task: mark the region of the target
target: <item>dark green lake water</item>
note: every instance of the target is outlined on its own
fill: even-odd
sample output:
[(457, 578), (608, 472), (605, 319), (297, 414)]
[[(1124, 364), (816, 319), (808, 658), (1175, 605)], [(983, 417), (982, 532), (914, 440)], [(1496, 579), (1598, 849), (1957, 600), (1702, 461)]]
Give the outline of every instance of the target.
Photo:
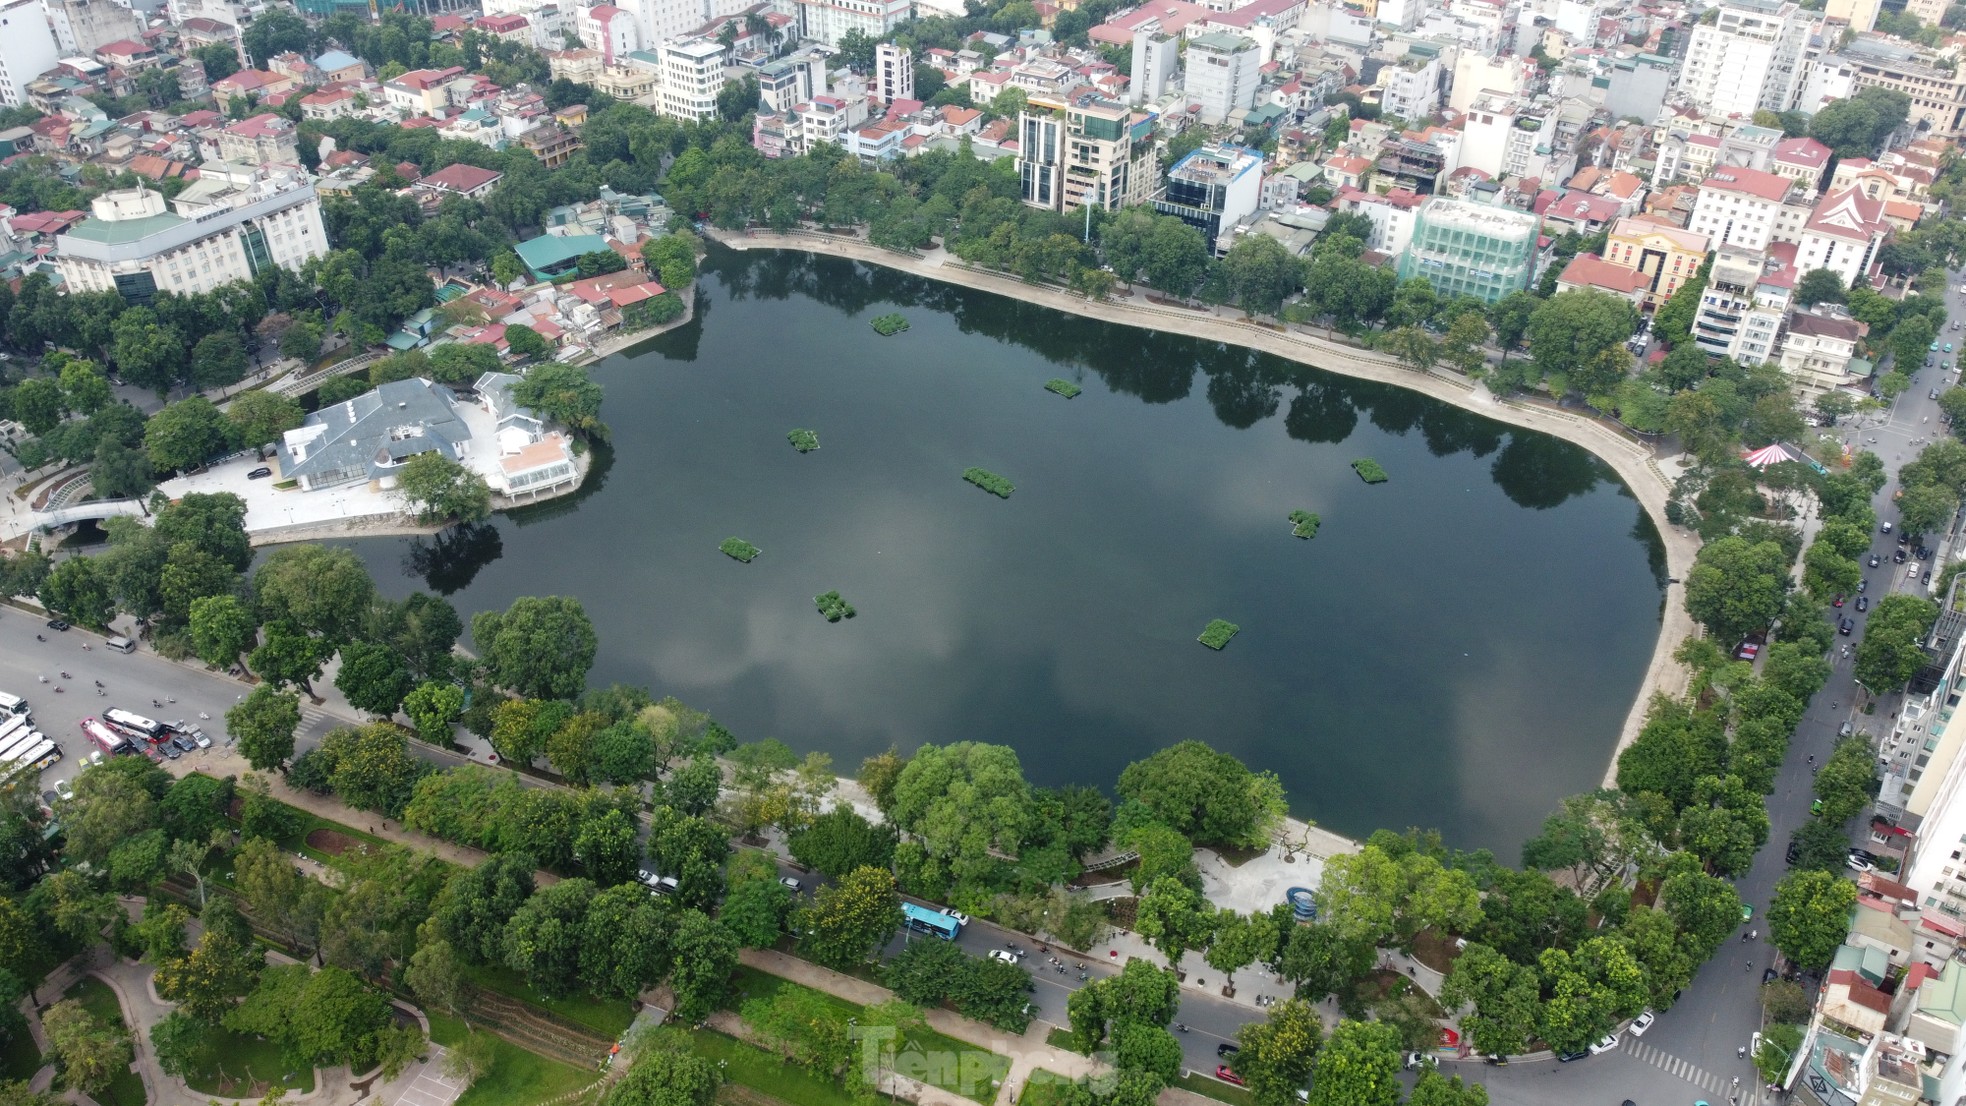
[[(696, 321), (596, 368), (614, 444), (581, 494), (436, 538), (356, 541), (386, 592), (425, 586), (449, 595), (466, 616), (526, 594), (571, 594), (584, 601), (602, 640), (593, 683), (634, 682), (708, 710), (745, 740), (776, 736), (799, 750), (826, 749), (845, 772), (881, 748), (974, 739), (1016, 746), (1033, 782), (1111, 785), (1123, 765), (1178, 739), (1198, 738), (1282, 777), (1296, 812), (1349, 835), (1412, 825), (1438, 827), (1457, 846), (1492, 846), (1508, 860), (1560, 796), (1596, 787), (1650, 656), (1662, 605), (1663, 561), (1655, 530), (1611, 470), (1580, 448), (1414, 395), (1217, 344), (1095, 322), (832, 258), (717, 250), (708, 263)], [(811, 597), (836, 588), (860, 612), (854, 621), (826, 624)], [(1017, 489), (1004, 501), (960, 479), (972, 464), (1007, 476)], [(1213, 617), (1240, 623), (1241, 634), (1219, 654), (1194, 639)], [(1299, 507), (1323, 516), (1314, 541), (1293, 539), (1284, 516)], [(1348, 467), (1359, 456), (1381, 461), (1392, 480), (1369, 488)], [(884, 340), (866, 320), (898, 308), (913, 328)], [(817, 430), (823, 448), (801, 457), (784, 438), (795, 426)], [(731, 535), (765, 550), (747, 566), (716, 550)], [(1041, 389), (1055, 375), (1085, 388), (1069, 402)]]

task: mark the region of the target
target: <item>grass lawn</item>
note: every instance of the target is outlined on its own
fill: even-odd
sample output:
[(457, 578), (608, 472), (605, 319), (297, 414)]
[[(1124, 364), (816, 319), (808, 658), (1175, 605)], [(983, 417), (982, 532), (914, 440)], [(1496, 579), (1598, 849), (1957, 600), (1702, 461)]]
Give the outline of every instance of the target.
[(1246, 1090), (1216, 1079), (1212, 1075), (1191, 1071), (1175, 1081), (1174, 1085), (1217, 1100), (1239, 1106), (1257, 1106), (1254, 1096)]
[(579, 994), (562, 999), (549, 999), (541, 996), (517, 973), (500, 965), (466, 966), (467, 978), (476, 986), (531, 1003), (613, 1039), (618, 1039), (633, 1020), (633, 1010), (627, 1001)]
[(185, 1076), (186, 1083), (198, 1093), (234, 1097), (261, 1097), (277, 1084), (295, 1093), (311, 1093), (315, 1087), (315, 1076), (312, 1067), (293, 1068), (281, 1058), (278, 1048), (269, 1041), (217, 1027), (207, 1027), (205, 1031), (206, 1044), (205, 1065)]
[(1066, 1051), (1075, 1053), (1079, 1051), (1075, 1045), (1073, 1037), (1069, 1030), (1061, 1028), (1053, 1028), (1048, 1033), (1046, 1039), (1047, 1044)]
[[(489, 1072), (466, 1090), (456, 1106), (529, 1106), (588, 1086), (600, 1076), (596, 1073), (551, 1060), (492, 1035), (495, 1060)], [(434, 1013), (429, 1015), (433, 1039), (444, 1045), (451, 1045), (463, 1039), (468, 1029), (461, 1020)]]
[(24, 1030), (0, 1047), (0, 1080), (15, 1081), (28, 1081), (43, 1065), (43, 1059), (30, 1034)]
[[(896, 1067), (903, 1074), (982, 1103), (993, 1101), (996, 1085), (1009, 1071), (1009, 1058), (965, 1043), (923, 1027), (906, 1033)], [(735, 975), (737, 997), (732, 1008), (741, 1007), (743, 1000), (769, 997), (782, 989), (803, 986), (747, 967), (740, 967)], [(840, 998), (822, 995), (828, 1003), (854, 1017), (862, 1010), (860, 1006)], [(806, 1106), (805, 1100), (793, 1099)]]
[(697, 1055), (725, 1063), (723, 1074), (727, 1080), (799, 1106), (852, 1106), (857, 1100), (840, 1085), (813, 1075), (803, 1068), (787, 1063), (778, 1056), (748, 1043), (712, 1030), (693, 1030), (691, 1034)]
[(1024, 1087), (1020, 1090), (1016, 1101), (1021, 1106), (1050, 1106), (1063, 1100), (1063, 1091), (1073, 1085), (1073, 1081), (1043, 1069), (1034, 1069)]
[[(92, 976), (85, 976), (64, 994), (63, 999), (76, 999), (90, 1013), (102, 1021), (128, 1030), (115, 994), (107, 984)], [(94, 1097), (104, 1106), (144, 1106), (146, 1096), (141, 1078), (134, 1070), (122, 1069), (114, 1075), (106, 1091)]]

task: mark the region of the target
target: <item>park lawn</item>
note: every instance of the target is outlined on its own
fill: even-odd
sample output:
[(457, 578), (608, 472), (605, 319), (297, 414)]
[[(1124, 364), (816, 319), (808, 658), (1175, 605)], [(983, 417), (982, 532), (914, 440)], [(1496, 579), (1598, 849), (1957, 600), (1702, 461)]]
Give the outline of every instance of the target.
[(1074, 1085), (1073, 1081), (1044, 1069), (1034, 1069), (1026, 1084), (1019, 1090), (1017, 1100), (1018, 1106), (1050, 1106), (1064, 1100), (1064, 1092)]
[(259, 1097), (276, 1085), (298, 1094), (311, 1093), (315, 1088), (315, 1073), (311, 1065), (294, 1070), (281, 1056), (278, 1047), (268, 1040), (212, 1026), (204, 1026), (207, 1066), (185, 1074), (184, 1079), (191, 1089), (202, 1094), (236, 1097)]
[(619, 1039), (633, 1020), (634, 1012), (627, 1000), (607, 999), (580, 993), (563, 999), (549, 999), (540, 995), (517, 973), (501, 965), (473, 965), (466, 968), (467, 977), (473, 985), (533, 1004), (578, 1024), (594, 1030), (611, 1039)]
[[(897, 1065), (903, 1074), (982, 1103), (994, 1101), (996, 1085), (1008, 1074), (1010, 1063), (1008, 1057), (957, 1040), (928, 1028), (918, 1028), (903, 1034), (902, 1051), (918, 1051), (924, 1058), (934, 1058), (927, 1067), (911, 1067), (904, 1061)], [(741, 965), (735, 974), (736, 996), (731, 1008), (740, 1009), (743, 1001), (753, 998), (767, 998), (786, 988), (803, 988), (803, 985)], [(823, 1000), (854, 1017), (864, 1009), (856, 1003), (820, 992)]]
[[(353, 858), (345, 862), (341, 856), (317, 849), (305, 843), (308, 835), (316, 830), (328, 830), (377, 850), (391, 843), (382, 838), (346, 824), (327, 819), (289, 804), (280, 803), (296, 815), (300, 829), (296, 835), (275, 840), (281, 848), (299, 853), (331, 867), (347, 869), (353, 866)], [(222, 867), (224, 871), (230, 872), (229, 858)]]
[[(599, 1077), (596, 1073), (549, 1059), (515, 1045), (493, 1034), (491, 1038), (494, 1054), (493, 1066), (484, 1076), (470, 1086), (458, 1100), (456, 1106), (528, 1106), (579, 1090), (593, 1083)], [(450, 1046), (463, 1039), (467, 1030), (461, 1019), (430, 1013), (431, 1036), (438, 1044)]]
[(722, 1074), (727, 1081), (751, 1088), (787, 1103), (795, 1103), (799, 1106), (852, 1106), (858, 1100), (839, 1084), (819, 1077), (759, 1047), (713, 1030), (691, 1030), (695, 1054), (710, 1060), (724, 1062)]
[(1249, 1091), (1217, 1079), (1209, 1074), (1191, 1071), (1183, 1074), (1173, 1085), (1234, 1106), (1256, 1106), (1256, 1100)]
[(30, 1033), (23, 1030), (15, 1035), (0, 1047), (0, 1080), (26, 1082), (43, 1066), (44, 1061)]
[[(78, 1000), (85, 1009), (99, 1020), (119, 1027), (129, 1033), (119, 1003), (113, 991), (106, 983), (92, 976), (84, 976), (66, 992), (62, 998)], [(106, 1091), (95, 1099), (104, 1106), (142, 1106), (147, 1100), (141, 1078), (134, 1070), (125, 1068), (114, 1074)]]

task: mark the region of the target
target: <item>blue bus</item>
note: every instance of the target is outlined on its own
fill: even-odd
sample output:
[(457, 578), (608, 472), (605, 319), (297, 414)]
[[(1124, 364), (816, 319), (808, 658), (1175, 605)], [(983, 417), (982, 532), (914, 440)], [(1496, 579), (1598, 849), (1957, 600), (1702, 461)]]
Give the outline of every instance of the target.
[(953, 941), (959, 936), (961, 925), (953, 918), (943, 913), (903, 901), (902, 906), (904, 924), (907, 928)]

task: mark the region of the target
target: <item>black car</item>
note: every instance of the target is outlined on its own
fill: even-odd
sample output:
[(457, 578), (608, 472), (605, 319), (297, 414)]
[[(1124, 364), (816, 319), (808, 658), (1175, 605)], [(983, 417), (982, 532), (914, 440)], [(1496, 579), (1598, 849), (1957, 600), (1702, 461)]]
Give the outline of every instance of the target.
[(1898, 545), (1905, 546), (1909, 545), (1909, 534), (1901, 530), (1898, 536)]
[(1877, 859), (1876, 855), (1868, 850), (1858, 847), (1854, 847), (1848, 850), (1848, 855), (1852, 858), (1857, 858), (1865, 861), (1874, 863)]
[(70, 624), (65, 621), (57, 618), (47, 620), (46, 624), (47, 628), (58, 631), (66, 631), (70, 628)]
[(252, 470), (247, 473), (247, 478), (254, 480), (267, 478), (272, 475), (271, 469), (267, 467), (260, 467)]
[(168, 759), (175, 760), (182, 756), (182, 752), (173, 741), (166, 739), (156, 743), (155, 749)]
[(1841, 620), (1838, 632), (1842, 635), (1847, 636), (1851, 635), (1854, 629), (1854, 620), (1846, 617)]
[(1859, 596), (1855, 605), (1855, 609), (1859, 612), (1867, 611), (1869, 604), (1868, 596)]
[(1893, 553), (1892, 559), (1894, 563), (1901, 564), (1905, 563), (1907, 559), (1907, 555), (1905, 550), (1901, 548)]
[(1239, 1050), (1239, 1046), (1233, 1043), (1224, 1042), (1218, 1045), (1216, 1050), (1218, 1058), (1224, 1058), (1235, 1055)]
[(1764, 968), (1761, 981), (1765, 984), (1775, 981), (1778, 977), (1778, 973), (1776, 969), (1772, 967)]
[(1577, 1051), (1575, 1052), (1558, 1053), (1557, 1057), (1558, 1061), (1565, 1063), (1577, 1061), (1589, 1057), (1588, 1051)]
[(175, 733), (167, 740), (181, 752), (188, 753), (193, 752), (198, 748), (193, 738), (183, 733)]
[(1930, 549), (1920, 544), (1914, 548), (1913, 555), (1922, 560), (1928, 560), (1932, 558), (1932, 553)]

